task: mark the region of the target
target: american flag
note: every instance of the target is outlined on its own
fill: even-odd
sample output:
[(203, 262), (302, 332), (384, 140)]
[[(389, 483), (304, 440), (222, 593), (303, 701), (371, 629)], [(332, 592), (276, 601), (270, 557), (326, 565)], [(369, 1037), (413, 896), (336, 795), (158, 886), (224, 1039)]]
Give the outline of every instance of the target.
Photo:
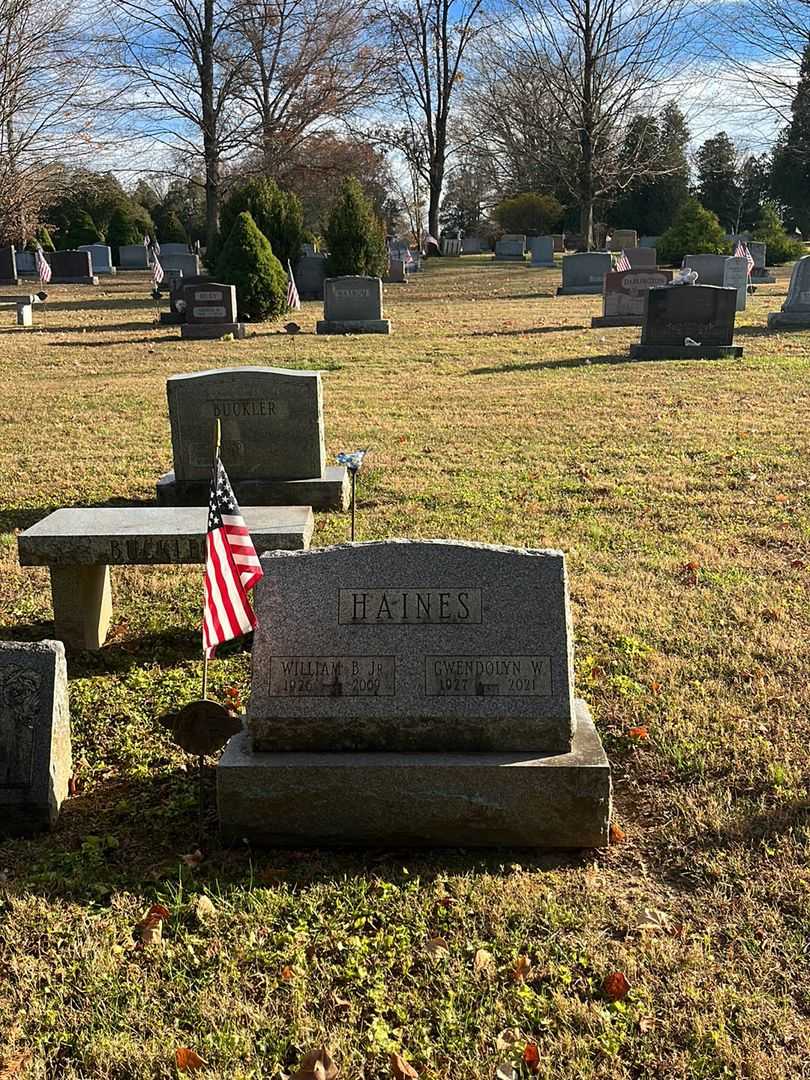
[(46, 284), (52, 279), (52, 270), (44, 255), (42, 247), (38, 245), (35, 256), (35, 264), (41, 283)]
[(157, 256), (160, 255), (161, 250), (159, 242), (156, 237), (152, 242), (152, 249), (153, 255)]
[(149, 236), (146, 234), (144, 234), (143, 239), (143, 243), (144, 247), (148, 248), (149, 246)]
[(217, 452), (211, 484), (206, 544), (205, 597), (203, 624), (203, 645), (206, 657), (214, 657), (216, 646), (251, 631), (256, 625), (256, 619), (246, 593), (263, 575), (259, 559), (230, 484), (227, 474)]
[(616, 260), (614, 270), (618, 272), (626, 272), (632, 269), (631, 263), (624, 250), (622, 250), (620, 257)]
[(755, 261), (751, 255), (748, 246), (742, 240), (738, 240), (735, 247), (734, 252), (734, 257), (746, 259), (747, 265), (747, 274), (749, 279), (755, 266)]
[(291, 263), (288, 259), (288, 283), (286, 300), (288, 310), (301, 310), (301, 302), (295, 282)]
[(152, 277), (154, 287), (157, 288), (162, 282), (164, 278), (164, 270), (156, 254), (155, 256)]

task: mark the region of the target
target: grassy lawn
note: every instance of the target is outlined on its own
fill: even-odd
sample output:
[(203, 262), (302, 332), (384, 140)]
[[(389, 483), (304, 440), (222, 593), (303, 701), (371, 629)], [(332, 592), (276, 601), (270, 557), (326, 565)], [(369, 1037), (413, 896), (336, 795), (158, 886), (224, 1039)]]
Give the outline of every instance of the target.
[[(153, 498), (155, 481), (172, 464), (164, 379), (174, 373), (243, 363), (323, 368), (328, 453), (371, 445), (359, 506), (359, 538), (444, 537), (564, 549), (568, 556), (577, 647), (577, 691), (589, 701), (614, 769), (617, 842), (607, 851), (551, 857), (524, 852), (411, 854), (222, 850), (216, 840), (211, 761), (208, 834), (199, 866), (181, 860), (198, 847), (194, 772), (157, 719), (198, 693), (201, 568), (115, 568), (115, 623), (104, 651), (72, 657), (69, 668), (77, 789), (52, 836), (0, 844), (0, 1071), (29, 1054), (22, 1075), (63, 1079), (173, 1077), (175, 1047), (191, 1046), (208, 1062), (203, 1077), (273, 1078), (294, 1072), (305, 1051), (326, 1042), (346, 1077), (388, 1077), (390, 1052), (398, 1052), (428, 1080), (483, 1080), (527, 1054), (536, 1075), (548, 1078), (790, 1078), (810, 1075), (809, 747), (810, 737), (810, 332), (766, 334), (766, 316), (784, 300), (789, 274), (759, 290), (737, 322), (743, 361), (630, 363), (626, 355), (638, 329), (590, 330), (600, 297), (553, 297), (560, 273), (471, 260), (438, 260), (409, 285), (385, 287), (392, 337), (315, 338), (319, 304), (304, 304), (298, 341), (264, 328), (243, 342), (180, 342), (177, 328), (156, 326), (146, 276), (123, 275), (96, 288), (53, 287), (33, 333), (16, 331), (11, 309), (0, 309), (0, 637), (25, 640), (52, 636), (47, 572), (17, 566), (15, 533), (58, 506)], [(212, 665), (212, 697), (235, 685), (247, 697), (250, 658), (237, 647)], [(136, 949), (132, 929), (156, 900), (170, 909), (161, 946)], [(319, 515), (315, 544), (346, 539), (348, 515)], [(602, 983), (614, 971), (630, 980), (627, 997), (611, 1002)]]

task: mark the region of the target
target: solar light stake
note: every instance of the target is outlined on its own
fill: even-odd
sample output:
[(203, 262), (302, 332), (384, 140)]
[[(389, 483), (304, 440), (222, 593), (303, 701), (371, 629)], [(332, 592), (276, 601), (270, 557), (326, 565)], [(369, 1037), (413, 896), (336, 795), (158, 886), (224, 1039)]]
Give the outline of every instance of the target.
[(351, 452), (342, 452), (337, 455), (337, 461), (348, 469), (351, 480), (351, 541), (354, 542), (356, 537), (356, 490), (357, 474), (362, 466), (368, 448)]
[(354, 542), (356, 534), (356, 488), (357, 472), (352, 470), (351, 475), (351, 541)]

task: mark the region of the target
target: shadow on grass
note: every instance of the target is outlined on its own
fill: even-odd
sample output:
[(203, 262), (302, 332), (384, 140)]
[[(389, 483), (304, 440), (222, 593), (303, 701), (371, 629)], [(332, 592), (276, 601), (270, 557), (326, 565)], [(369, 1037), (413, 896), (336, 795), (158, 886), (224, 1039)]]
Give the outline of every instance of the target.
[(88, 334), (111, 333), (134, 330), (144, 331), (151, 328), (161, 329), (166, 325), (155, 322), (131, 321), (124, 323), (96, 323), (88, 325), (75, 324), (71, 325), (53, 325), (46, 323), (40, 323), (37, 328), (50, 333), (65, 333)]
[[(281, 887), (291, 890), (320, 882), (367, 879), (400, 885), (412, 883), (416, 877), (428, 882), (454, 874), (482, 873), (510, 877), (517, 862), (523, 872), (577, 869), (593, 861), (593, 852), (560, 852), (540, 853), (514, 849), (475, 852), (461, 849), (308, 849), (224, 847), (218, 837), (214, 768), (210, 757), (203, 771), (203, 828), (200, 832), (198, 814), (198, 772), (190, 757), (187, 772), (167, 771), (167, 760), (150, 762), (154, 775), (107, 782), (90, 792), (66, 800), (54, 831), (31, 838), (12, 839), (0, 844), (6, 878), (3, 891), (12, 895), (37, 894), (69, 900), (105, 902), (114, 891), (152, 892), (175, 890), (180, 878), (193, 883), (192, 891), (206, 887), (210, 892)], [(206, 857), (193, 872), (183, 864), (182, 855), (200, 849)]]
[(573, 325), (558, 325), (505, 330), (485, 331), (471, 331), (466, 336), (475, 338), (479, 337), (488, 338), (540, 335), (550, 333), (587, 330), (591, 327), (586, 324), (577, 324)]
[[(109, 340), (70, 341), (48, 342), (49, 347), (61, 349), (78, 348), (110, 348), (116, 346), (132, 344), (155, 344), (181, 341), (179, 336), (164, 334), (158, 336), (117, 338)], [(85, 329), (74, 327), (55, 328), (52, 332), (50, 327), (42, 328), (49, 332), (64, 333), (99, 334), (126, 328), (113, 326)], [(144, 323), (132, 324), (131, 329), (144, 329)], [(158, 329), (157, 323), (154, 329)]]
[(154, 300), (148, 296), (142, 299), (134, 299), (130, 297), (114, 298), (108, 297), (90, 300), (79, 299), (71, 300), (46, 301), (47, 311), (64, 312), (70, 312), (82, 310), (104, 310), (120, 308), (130, 309), (137, 308), (154, 308)]
[(628, 354), (607, 354), (607, 355), (525, 363), (509, 363), (488, 367), (472, 369), (466, 375), (484, 375), (517, 372), (526, 372), (542, 370), (552, 370), (571, 369), (599, 365), (610, 365), (636, 363), (640, 361), (631, 360)]

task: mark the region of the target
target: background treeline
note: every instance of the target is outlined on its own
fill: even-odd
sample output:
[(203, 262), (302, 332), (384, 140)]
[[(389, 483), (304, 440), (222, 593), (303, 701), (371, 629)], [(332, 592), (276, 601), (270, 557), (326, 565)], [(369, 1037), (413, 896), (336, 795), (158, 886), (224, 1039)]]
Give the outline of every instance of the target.
[[(790, 232), (810, 230), (810, 26), (806, 8), (789, 0), (740, 0), (733, 24), (714, 34), (722, 12), (677, 0), (661, 0), (654, 6), (618, 5), (612, 0), (240, 0), (117, 0), (115, 4), (71, 4), (64, 0), (0, 0), (0, 240), (27, 243), (44, 225), (60, 247), (101, 239), (115, 245), (152, 235), (216, 246), (229, 193), (253, 177), (266, 177), (299, 198), (304, 230), (322, 236), (345, 179), (354, 176), (388, 232), (438, 236), (443, 228), (497, 232), (527, 219), (526, 231), (574, 230), (592, 245), (601, 223), (661, 236), (692, 197), (714, 214), (727, 233), (752, 230), (775, 216)], [(729, 49), (713, 112), (726, 108), (740, 130), (740, 109), (756, 109), (777, 133), (768, 152), (750, 153), (721, 130), (696, 146), (676, 78), (711, 85), (708, 62)], [(739, 92), (729, 93), (731, 76), (739, 80)]]

